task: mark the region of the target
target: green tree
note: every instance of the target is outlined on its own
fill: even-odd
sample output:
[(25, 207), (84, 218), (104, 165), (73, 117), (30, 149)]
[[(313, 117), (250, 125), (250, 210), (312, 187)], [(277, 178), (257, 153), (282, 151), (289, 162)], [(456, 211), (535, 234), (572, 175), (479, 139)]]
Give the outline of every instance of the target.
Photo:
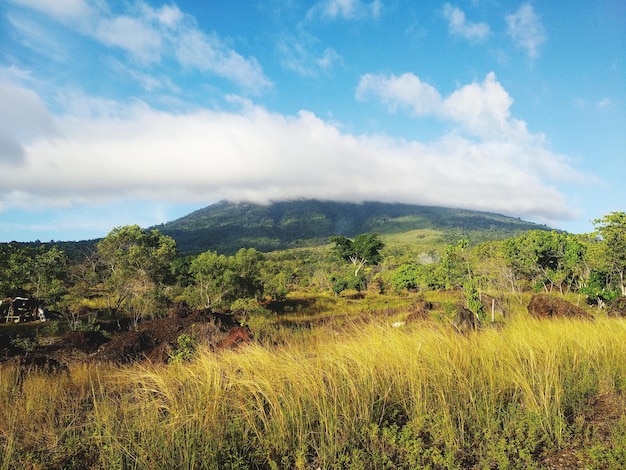
[(123, 308), (132, 315), (136, 323), (151, 308), (157, 308), (155, 304), (160, 297), (161, 282), (167, 277), (170, 271), (170, 265), (176, 254), (176, 243), (171, 237), (163, 235), (157, 230), (146, 231), (136, 225), (114, 228), (97, 246), (98, 260), (101, 266), (103, 279), (102, 288), (106, 297), (110, 302), (110, 306), (114, 311)]
[(554, 231), (533, 230), (517, 238), (506, 240), (503, 245), (503, 250), (506, 258), (517, 274), (528, 279), (538, 287), (550, 292), (554, 287), (558, 287), (561, 293), (575, 285), (579, 284), (579, 278), (584, 274), (584, 263), (586, 247), (575, 235)]
[(205, 308), (213, 308), (229, 304), (239, 298), (256, 298), (264, 291), (260, 272), (263, 255), (254, 248), (249, 249), (241, 249), (233, 256), (226, 256), (213, 251), (208, 251), (200, 254), (190, 263), (190, 273), (194, 281), (191, 291)]
[(0, 270), (2, 293), (2, 297), (13, 297), (19, 295), (27, 295), (26, 291), (27, 287), (29, 266), (34, 255), (35, 250), (31, 247), (21, 247), (16, 244), (13, 243), (3, 246), (0, 259)]
[(67, 276), (68, 262), (66, 254), (56, 246), (48, 249), (44, 248), (38, 250), (24, 265), (25, 276), (28, 289), (37, 299), (41, 299), (49, 303), (56, 302), (64, 292), (65, 288), (65, 280)]
[(471, 278), (472, 273), (466, 251), (465, 250), (469, 245), (468, 239), (462, 239), (453, 245), (448, 245), (444, 248), (444, 252), (435, 274), (440, 280), (445, 288), (454, 288), (461, 287), (464, 283), (466, 279)]
[(262, 253), (253, 248), (241, 248), (235, 255), (233, 259), (233, 265), (236, 277), (236, 284), (234, 293), (235, 299), (248, 298), (257, 298), (263, 294), (263, 284), (261, 278), (261, 271), (262, 263), (264, 258)]
[(262, 265), (261, 277), (263, 284), (263, 291), (266, 295), (270, 296), (273, 301), (282, 301), (286, 299), (289, 292), (290, 288), (294, 281), (296, 276), (292, 266), (286, 262), (266, 261)]
[(220, 303), (224, 297), (228, 295), (229, 291), (234, 290), (234, 275), (232, 272), (232, 266), (229, 260), (225, 255), (212, 251), (207, 251), (197, 256), (190, 264), (190, 272), (194, 282), (191, 289), (199, 296), (199, 299), (204, 307), (209, 308)]
[(445, 281), (440, 278), (441, 270), (437, 264), (433, 263), (425, 264), (405, 263), (395, 270), (391, 278), (391, 283), (395, 290), (437, 289), (445, 287)]
[(0, 251), (0, 286), (1, 296), (29, 295), (42, 300), (49, 304), (57, 301), (64, 292), (68, 266), (68, 259), (64, 251), (55, 246), (41, 245), (36, 247), (28, 246), (21, 247), (15, 244), (3, 245)]
[(620, 289), (622, 296), (626, 296), (626, 213), (622, 212), (613, 212), (601, 218), (593, 221), (597, 234), (601, 237), (603, 249), (602, 252), (604, 262), (606, 266), (612, 282)]
[(418, 290), (421, 286), (421, 279), (422, 269), (421, 265), (410, 263), (406, 263), (397, 268), (391, 278), (391, 283), (396, 290)]
[(343, 259), (352, 263), (355, 267), (354, 277), (356, 277), (363, 266), (367, 264), (378, 264), (382, 259), (380, 252), (384, 246), (377, 233), (371, 233), (367, 234), (360, 234), (353, 241), (343, 236), (334, 236), (330, 238), (331, 242), (335, 243), (334, 252)]

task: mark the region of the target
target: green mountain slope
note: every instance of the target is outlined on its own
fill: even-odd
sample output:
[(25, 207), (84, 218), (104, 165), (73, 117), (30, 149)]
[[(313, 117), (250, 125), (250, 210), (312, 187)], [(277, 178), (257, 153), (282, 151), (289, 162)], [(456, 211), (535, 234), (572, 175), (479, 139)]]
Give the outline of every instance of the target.
[(171, 222), (152, 227), (175, 239), (181, 254), (196, 254), (209, 249), (224, 253), (232, 253), (243, 247), (254, 247), (262, 251), (267, 251), (325, 244), (331, 235), (355, 236), (361, 233), (377, 232), (386, 238), (409, 232), (418, 237), (420, 231), (438, 234), (442, 242), (468, 238), (472, 243), (515, 236), (528, 230), (539, 229), (549, 230), (546, 226), (496, 214), (466, 210), (390, 203), (367, 202), (362, 204), (311, 200), (299, 200), (263, 205), (222, 201), (199, 210)]

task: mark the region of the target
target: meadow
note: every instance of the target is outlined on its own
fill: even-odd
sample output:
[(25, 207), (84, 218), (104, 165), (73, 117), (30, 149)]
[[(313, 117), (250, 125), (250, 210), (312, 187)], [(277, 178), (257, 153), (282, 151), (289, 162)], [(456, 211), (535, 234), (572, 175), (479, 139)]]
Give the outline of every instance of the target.
[[(595, 312), (595, 320), (558, 319), (548, 320), (530, 319), (521, 303), (517, 312), (466, 336), (454, 331), (444, 310), (428, 320), (392, 327), (393, 322), (403, 320), (402, 314), (370, 313), (363, 316), (358, 300), (334, 303), (323, 314), (325, 321), (303, 327), (279, 328), (270, 318), (251, 323), (257, 342), (215, 354), (199, 340), (191, 360), (158, 365), (145, 363), (122, 366), (84, 362), (72, 363), (68, 374), (20, 373), (18, 368), (5, 365), (0, 370), (0, 469), (439, 469), (626, 468), (626, 321)], [(306, 312), (292, 312), (294, 320), (306, 316)], [(381, 305), (393, 300), (378, 298)]]

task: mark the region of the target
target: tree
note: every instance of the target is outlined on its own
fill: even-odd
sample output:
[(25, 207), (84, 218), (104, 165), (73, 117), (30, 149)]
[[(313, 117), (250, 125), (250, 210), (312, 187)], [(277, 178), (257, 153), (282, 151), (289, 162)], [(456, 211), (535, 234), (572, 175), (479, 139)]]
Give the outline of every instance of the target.
[(56, 246), (49, 249), (43, 248), (36, 251), (39, 251), (24, 264), (25, 276), (28, 282), (28, 286), (35, 298), (53, 302), (59, 299), (64, 290), (64, 281), (67, 274), (68, 259), (65, 253)]
[(550, 292), (556, 285), (562, 293), (576, 283), (583, 274), (586, 247), (575, 235), (554, 231), (549, 232), (540, 230), (533, 230), (517, 238), (506, 240), (503, 245), (505, 257), (517, 274), (526, 278), (535, 283), (536, 286)]
[(613, 283), (617, 284), (621, 292), (622, 296), (626, 296), (626, 213), (622, 212), (613, 212), (601, 218), (593, 221), (597, 234), (601, 237), (603, 248), (602, 252), (603, 256), (603, 260), (607, 267)]
[(63, 293), (67, 275), (68, 259), (64, 251), (55, 246), (42, 245), (35, 247), (26, 246), (22, 247), (13, 244), (3, 245), (0, 251), (0, 296), (28, 295), (52, 303), (57, 301)]
[(453, 245), (449, 245), (444, 248), (444, 253), (439, 265), (440, 271), (439, 276), (443, 281), (445, 288), (454, 288), (462, 286), (467, 278), (471, 278), (472, 273), (468, 259), (464, 250), (470, 245), (468, 239), (462, 239)]
[(384, 246), (377, 233), (371, 233), (358, 235), (354, 240), (341, 236), (334, 236), (330, 238), (331, 242), (335, 243), (334, 251), (341, 258), (352, 263), (356, 268), (354, 274), (356, 278), (361, 268), (366, 264), (378, 264), (382, 259), (380, 251)]
[(464, 285), (463, 290), (465, 294), (467, 307), (475, 316), (478, 324), (484, 324), (486, 319), (486, 314), (484, 310), (484, 306), (480, 300), (480, 291), (477, 284), (475, 279), (468, 279)]
[(228, 258), (213, 251), (207, 251), (197, 256), (190, 264), (190, 273), (194, 281), (193, 287), (193, 291), (197, 293), (203, 306), (210, 308), (215, 304), (220, 303), (223, 297), (227, 294), (230, 289), (233, 289), (232, 282), (233, 277), (229, 273), (231, 269)]
[(396, 290), (401, 290), (436, 289), (445, 287), (445, 282), (438, 275), (441, 271), (436, 263), (423, 264), (405, 263), (397, 268), (393, 273), (391, 279), (391, 283)]
[(115, 227), (97, 246), (99, 262), (103, 267), (103, 290), (110, 302), (110, 307), (115, 311), (121, 307), (125, 307), (133, 316), (136, 322), (143, 316), (157, 298), (160, 284), (168, 275), (170, 271), (170, 264), (176, 255), (176, 243), (171, 237), (163, 235), (157, 230), (146, 231), (141, 229), (138, 225)]
[(292, 265), (284, 261), (280, 262), (266, 260), (263, 264), (261, 275), (263, 286), (263, 290), (264, 294), (270, 296), (273, 301), (283, 301), (287, 298), (290, 288), (296, 277)]
[(242, 248), (234, 255), (233, 264), (236, 276), (236, 286), (234, 294), (236, 299), (249, 298), (258, 298), (263, 292), (263, 283), (261, 279), (261, 267), (263, 259), (263, 254), (254, 248)]
[(213, 251), (207, 251), (197, 256), (190, 264), (190, 272), (194, 281), (194, 285), (191, 290), (197, 294), (201, 303), (207, 308), (228, 304), (237, 299), (258, 297), (263, 292), (263, 285), (261, 281), (260, 270), (263, 255), (254, 248), (240, 250), (233, 256), (226, 256)]

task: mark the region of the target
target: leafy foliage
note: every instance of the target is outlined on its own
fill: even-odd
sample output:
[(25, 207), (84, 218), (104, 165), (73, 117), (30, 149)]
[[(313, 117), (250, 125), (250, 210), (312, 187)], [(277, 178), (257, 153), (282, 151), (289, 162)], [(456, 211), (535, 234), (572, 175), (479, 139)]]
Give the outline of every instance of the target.
[(24, 247), (14, 244), (0, 246), (0, 297), (24, 295), (31, 296), (50, 302), (56, 301), (64, 293), (64, 285), (67, 275), (68, 259), (65, 253), (56, 246), (41, 245), (36, 247), (28, 246)]
[(114, 228), (97, 246), (98, 262), (102, 270), (102, 287), (111, 307), (114, 311), (122, 307), (131, 312), (136, 322), (159, 302), (162, 283), (169, 271), (169, 267), (176, 254), (176, 244), (173, 239), (160, 233), (156, 230), (146, 231), (136, 225)]
[(520, 237), (506, 240), (503, 247), (506, 258), (516, 271), (521, 275), (533, 281), (536, 287), (549, 291), (556, 287), (561, 291), (576, 284), (582, 273), (582, 263), (587, 248), (576, 236), (566, 233), (553, 231), (549, 232), (533, 230)]
[(626, 213), (622, 212), (614, 212), (594, 221), (598, 233), (601, 237), (605, 244), (604, 259), (613, 283), (617, 284), (621, 292), (622, 296), (626, 296)]
[(396, 290), (421, 290), (436, 289), (444, 286), (444, 283), (438, 275), (441, 271), (435, 263), (426, 264), (406, 263), (397, 268), (392, 275), (391, 282), (393, 286)]
[(331, 242), (335, 243), (334, 252), (341, 258), (352, 263), (356, 267), (354, 275), (356, 277), (363, 266), (367, 264), (378, 264), (382, 259), (380, 251), (384, 246), (377, 233), (361, 234), (352, 240), (342, 236), (334, 236), (330, 238)]
[(188, 299), (194, 304), (210, 308), (222, 307), (231, 303), (238, 298), (256, 298), (262, 293), (263, 287), (260, 275), (261, 263), (264, 255), (253, 248), (239, 250), (234, 256), (228, 256), (211, 251), (203, 252), (191, 262), (190, 272), (195, 282), (190, 286)]

